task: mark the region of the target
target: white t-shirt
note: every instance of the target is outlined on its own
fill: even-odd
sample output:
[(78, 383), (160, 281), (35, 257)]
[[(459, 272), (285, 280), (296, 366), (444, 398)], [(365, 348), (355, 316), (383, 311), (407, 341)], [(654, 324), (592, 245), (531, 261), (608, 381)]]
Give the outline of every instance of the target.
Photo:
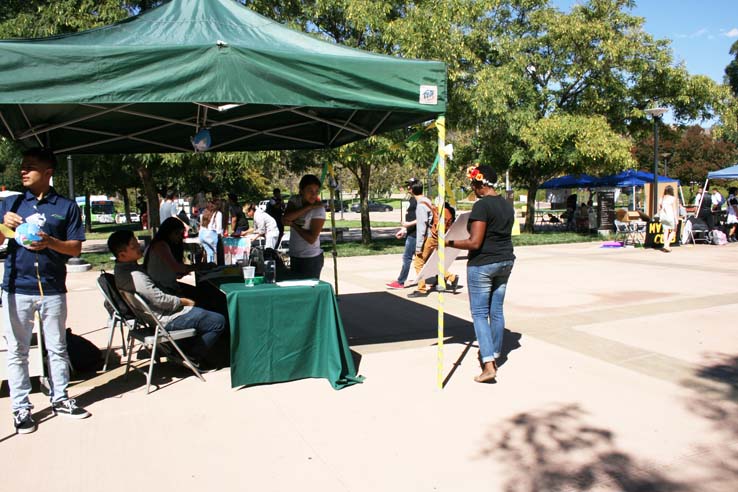
[(257, 208), (254, 213), (253, 219), (254, 221), (254, 230), (258, 233), (266, 235), (279, 234), (279, 230), (276, 222), (274, 218), (261, 209)]
[(733, 195), (729, 195), (727, 202), (727, 220), (726, 222), (730, 224), (734, 224), (738, 223), (738, 215), (736, 212), (736, 207), (738, 207), (738, 199)]
[[(289, 245), (289, 255), (298, 258), (311, 258), (319, 255), (323, 252), (320, 246), (320, 237), (316, 238), (315, 243), (309, 243), (296, 232), (290, 234)], [(310, 224), (313, 219), (321, 219), (325, 220), (326, 216), (325, 209), (322, 207), (312, 209), (293, 223), (292, 228), (301, 227), (305, 230), (310, 230)], [(298, 195), (290, 198), (289, 203), (295, 208), (302, 208), (302, 199)]]
[(219, 210), (212, 215), (209, 225), (208, 223), (208, 229), (216, 231), (219, 235), (223, 235), (222, 214)]

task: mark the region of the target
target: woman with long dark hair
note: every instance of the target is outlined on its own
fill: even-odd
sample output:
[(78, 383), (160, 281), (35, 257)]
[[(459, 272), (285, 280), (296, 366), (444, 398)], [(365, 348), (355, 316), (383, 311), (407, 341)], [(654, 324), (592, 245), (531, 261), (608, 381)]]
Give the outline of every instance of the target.
[(663, 246), (662, 251), (667, 252), (671, 251), (671, 243), (675, 237), (675, 229), (678, 217), (678, 204), (674, 196), (674, 188), (670, 185), (665, 188), (665, 190), (659, 205), (659, 218), (662, 228)]
[(217, 255), (218, 233), (215, 226), (218, 222), (219, 218), (215, 203), (209, 200), (206, 206), (200, 216), (200, 229), (198, 235), (201, 245), (206, 254), (206, 262), (215, 264)]
[(476, 382), (487, 383), (495, 380), (497, 373), (496, 359), (501, 356), (505, 324), (503, 307), (507, 284), (515, 261), (511, 236), (515, 218), (515, 211), (512, 205), (495, 191), (497, 175), (491, 167), (484, 165), (468, 168), (467, 175), (477, 199), (473, 206), (467, 228), (471, 236), (464, 240), (451, 240), (446, 243), (449, 247), (468, 250), (467, 277), (471, 314), (477, 339), (479, 344), (482, 373), (474, 378)]
[(184, 241), (185, 226), (181, 220), (175, 217), (170, 217), (163, 222), (154, 237), (144, 256), (144, 267), (148, 274), (161, 290), (173, 295), (181, 296), (184, 290), (189, 290), (189, 286), (179, 283), (178, 279), (194, 270), (194, 266), (184, 264)]

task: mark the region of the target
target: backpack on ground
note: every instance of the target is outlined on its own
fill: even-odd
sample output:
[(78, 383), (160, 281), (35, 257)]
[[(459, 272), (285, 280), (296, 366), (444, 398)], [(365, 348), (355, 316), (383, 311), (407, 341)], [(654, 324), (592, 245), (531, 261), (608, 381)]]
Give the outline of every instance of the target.
[(716, 245), (725, 245), (728, 243), (726, 234), (719, 230), (712, 230), (711, 233), (711, 244)]
[(73, 370), (78, 373), (83, 373), (97, 371), (102, 367), (103, 363), (102, 352), (95, 344), (81, 336), (72, 333), (71, 328), (66, 328), (66, 340), (68, 357)]

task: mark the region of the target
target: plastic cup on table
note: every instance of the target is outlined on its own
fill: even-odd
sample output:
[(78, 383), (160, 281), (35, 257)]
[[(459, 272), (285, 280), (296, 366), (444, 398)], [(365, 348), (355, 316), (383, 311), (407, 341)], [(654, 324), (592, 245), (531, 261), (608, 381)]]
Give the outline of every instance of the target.
[(243, 273), (245, 286), (250, 287), (254, 285), (255, 267), (253, 266), (246, 266), (242, 268)]

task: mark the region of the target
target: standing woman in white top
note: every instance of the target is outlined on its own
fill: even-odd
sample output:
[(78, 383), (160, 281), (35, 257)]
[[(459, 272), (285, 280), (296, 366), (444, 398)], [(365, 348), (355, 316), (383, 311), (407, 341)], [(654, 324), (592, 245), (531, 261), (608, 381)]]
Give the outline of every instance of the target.
[(671, 252), (670, 243), (674, 240), (676, 223), (678, 215), (677, 208), (677, 203), (674, 194), (674, 190), (672, 186), (667, 186), (664, 191), (659, 210), (659, 219), (662, 226), (662, 231), (664, 240), (664, 244), (662, 251), (667, 252)]
[[(211, 201), (208, 201), (206, 206), (200, 216), (200, 223), (199, 238), (202, 246), (206, 253), (207, 263), (215, 263), (216, 257), (218, 238), (218, 233), (214, 228), (217, 220), (216, 215), (221, 213), (216, 210), (215, 204)], [(222, 228), (222, 223), (219, 223)]]
[(324, 261), (324, 257), (319, 237), (325, 222), (325, 210), (319, 195), (321, 183), (317, 176), (309, 174), (302, 177), (299, 184), (299, 195), (290, 198), (283, 216), (283, 224), (290, 226), (289, 252), (290, 258), (290, 269), (298, 277), (319, 279)]

